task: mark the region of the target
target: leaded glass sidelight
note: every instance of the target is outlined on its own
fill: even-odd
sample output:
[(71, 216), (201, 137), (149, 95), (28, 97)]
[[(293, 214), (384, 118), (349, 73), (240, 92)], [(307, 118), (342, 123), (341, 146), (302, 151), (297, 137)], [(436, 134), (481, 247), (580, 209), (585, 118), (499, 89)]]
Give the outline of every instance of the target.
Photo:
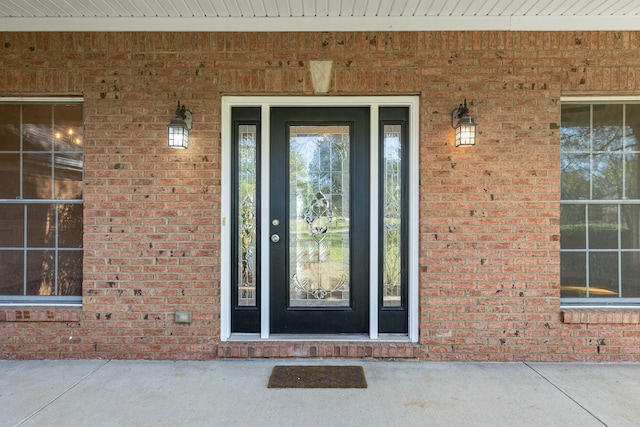
[(348, 307), (350, 303), (350, 246), (349, 242), (350, 228), (349, 222), (350, 214), (349, 186), (350, 180), (350, 143), (349, 126), (289, 126), (289, 139), (290, 176), (289, 181), (290, 235), (289, 260), (289, 306), (294, 307)]
[(256, 210), (257, 190), (257, 125), (240, 125), (238, 129), (238, 214), (238, 260), (237, 272), (238, 288), (238, 306), (247, 307), (254, 307), (257, 303), (256, 283), (257, 277), (256, 257), (257, 249), (257, 214)]
[(402, 284), (402, 252), (401, 248), (402, 210), (402, 125), (383, 125), (383, 155), (381, 172), (383, 185), (381, 195), (381, 200), (383, 204), (382, 233), (382, 293), (383, 307), (396, 307), (401, 306)]

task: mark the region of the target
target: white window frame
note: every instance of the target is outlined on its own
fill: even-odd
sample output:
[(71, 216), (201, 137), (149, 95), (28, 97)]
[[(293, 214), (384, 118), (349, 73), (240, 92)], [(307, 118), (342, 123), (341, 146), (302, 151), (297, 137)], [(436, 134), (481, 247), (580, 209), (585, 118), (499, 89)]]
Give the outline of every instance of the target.
[[(0, 306), (53, 306), (78, 307), (82, 306), (82, 296), (20, 296), (0, 295)], [(79, 104), (84, 106), (84, 97), (0, 97), (0, 104)], [(85, 193), (84, 189), (85, 177), (85, 169), (84, 165), (85, 157), (85, 149), (83, 144), (82, 195), (82, 199), (63, 200), (61, 199), (45, 199), (29, 200), (29, 203), (58, 203), (62, 201), (68, 204), (80, 204), (84, 207), (84, 201)], [(25, 203), (25, 199), (16, 199), (14, 203)], [(57, 241), (54, 251), (58, 251)], [(84, 247), (77, 250), (84, 251)], [(10, 203), (6, 199), (4, 203)]]
[(259, 249), (262, 253), (261, 276), (261, 326), (259, 334), (231, 334), (231, 236), (230, 217), (232, 209), (231, 198), (232, 179), (231, 174), (231, 137), (232, 133), (231, 112), (233, 107), (261, 107), (261, 212), (269, 212), (269, 183), (270, 107), (369, 107), (371, 112), (371, 173), (371, 222), (370, 226), (371, 246), (370, 258), (377, 260), (379, 219), (377, 215), (379, 199), (378, 188), (379, 129), (378, 112), (380, 107), (409, 107), (408, 184), (409, 188), (408, 237), (408, 335), (384, 334), (378, 333), (378, 277), (377, 262), (372, 262), (370, 270), (370, 312), (368, 336), (322, 336), (321, 340), (337, 340), (417, 342), (419, 317), (418, 274), (419, 253), (418, 243), (419, 225), (418, 221), (419, 113), (419, 96), (349, 97), (328, 96), (317, 97), (257, 96), (223, 96), (221, 118), (222, 157), (221, 170), (221, 287), (220, 291), (221, 317), (220, 341), (247, 340), (319, 340), (319, 336), (272, 336), (269, 329), (269, 228), (269, 218), (264, 214), (261, 219), (261, 245)]
[[(631, 298), (619, 297), (561, 297), (561, 307), (572, 308), (577, 308), (581, 307), (590, 308), (612, 308), (616, 307), (627, 308), (630, 306), (640, 308), (640, 298), (630, 297)], [(604, 104), (611, 104), (640, 103), (640, 97), (634, 96), (564, 96), (560, 98), (561, 105), (565, 103)], [(561, 199), (559, 204), (571, 204), (579, 203), (587, 206), (594, 205), (607, 205), (640, 204), (640, 202), (632, 201), (627, 201), (624, 199), (612, 199), (602, 200), (598, 199), (585, 201), (584, 200), (574, 201)], [(618, 262), (618, 268), (621, 269), (619, 257)], [(561, 248), (560, 252), (572, 252), (569, 250), (563, 251)], [(620, 248), (615, 251), (620, 252)], [(562, 128), (562, 123), (559, 127)], [(587, 256), (589, 252), (587, 249)]]

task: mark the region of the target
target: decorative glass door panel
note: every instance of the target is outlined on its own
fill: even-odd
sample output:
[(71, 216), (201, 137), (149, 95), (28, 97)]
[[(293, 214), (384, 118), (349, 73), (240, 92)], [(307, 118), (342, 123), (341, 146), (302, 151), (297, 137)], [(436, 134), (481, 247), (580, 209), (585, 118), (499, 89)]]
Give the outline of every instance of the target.
[(370, 171), (369, 108), (305, 108), (271, 108), (270, 214), (271, 234), (270, 255), (270, 330), (274, 333), (363, 333), (368, 331), (369, 289), (369, 201)]
[(350, 174), (349, 156), (350, 150), (350, 126), (289, 126), (289, 166), (290, 170), (289, 197), (290, 220), (289, 257), (289, 306), (294, 307), (348, 307), (350, 303), (350, 259), (349, 225), (350, 209), (349, 196)]

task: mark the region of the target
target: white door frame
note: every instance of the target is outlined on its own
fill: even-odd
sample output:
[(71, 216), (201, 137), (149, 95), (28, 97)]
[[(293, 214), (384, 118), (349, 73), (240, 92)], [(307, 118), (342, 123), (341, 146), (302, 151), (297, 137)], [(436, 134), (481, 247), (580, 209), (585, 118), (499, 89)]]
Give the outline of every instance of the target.
[[(366, 96), (362, 97), (308, 96), (300, 97), (286, 96), (222, 96), (221, 125), (221, 259), (220, 306), (221, 312), (221, 341), (233, 340), (237, 334), (231, 334), (231, 229), (230, 225), (232, 180), (231, 173), (231, 140), (232, 130), (231, 115), (232, 107), (261, 107), (261, 191), (260, 195), (262, 216), (259, 220), (262, 229), (260, 250), (262, 255), (261, 272), (261, 325), (260, 334), (240, 334), (243, 340), (266, 340), (270, 338), (269, 317), (269, 209), (270, 192), (269, 185), (270, 107), (371, 107), (371, 154), (370, 164), (371, 212), (377, 212), (379, 200), (378, 183), (379, 132), (378, 113), (380, 107), (400, 106), (409, 108), (409, 123), (408, 128), (409, 142), (408, 159), (409, 163), (408, 262), (408, 334), (404, 336), (378, 334), (378, 267), (376, 261), (370, 264), (370, 303), (369, 335), (364, 340), (404, 341), (417, 342), (419, 317), (418, 272), (419, 252), (418, 248), (419, 162), (419, 96)], [(370, 229), (370, 259), (378, 259), (378, 215), (372, 215)], [(333, 338), (323, 336), (324, 340)], [(296, 336), (296, 340), (305, 338)]]

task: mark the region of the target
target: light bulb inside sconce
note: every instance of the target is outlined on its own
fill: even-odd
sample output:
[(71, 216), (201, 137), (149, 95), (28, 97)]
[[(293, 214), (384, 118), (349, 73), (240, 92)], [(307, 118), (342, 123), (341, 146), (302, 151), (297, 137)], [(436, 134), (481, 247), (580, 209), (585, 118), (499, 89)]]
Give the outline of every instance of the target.
[(192, 113), (183, 105), (181, 106), (179, 101), (175, 112), (175, 116), (167, 126), (168, 130), (168, 147), (176, 149), (186, 149), (188, 146), (188, 140), (189, 132), (192, 127)]
[(473, 118), (468, 115), (469, 111), (466, 100), (465, 98), (464, 104), (460, 104), (458, 108), (454, 109), (452, 112), (451, 126), (455, 129), (455, 147), (466, 146), (474, 146), (476, 142), (476, 128), (477, 124), (474, 122)]

